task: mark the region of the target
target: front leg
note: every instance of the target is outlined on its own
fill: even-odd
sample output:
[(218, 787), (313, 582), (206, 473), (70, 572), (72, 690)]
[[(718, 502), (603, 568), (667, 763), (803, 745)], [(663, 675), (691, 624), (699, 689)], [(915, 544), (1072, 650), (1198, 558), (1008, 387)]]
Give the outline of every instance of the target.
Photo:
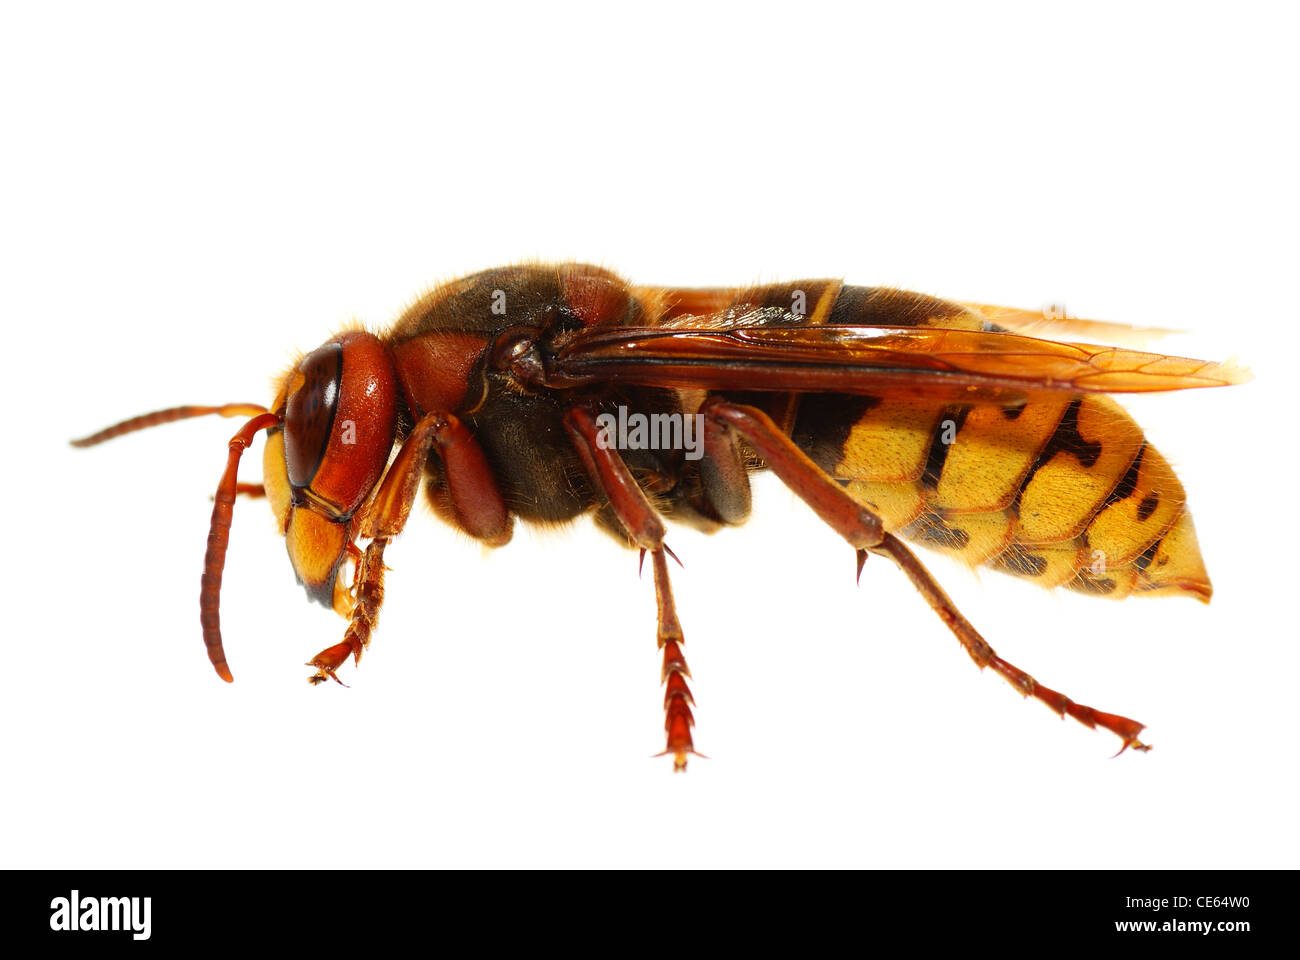
[(385, 569), (382, 558), (387, 542), (387, 538), (378, 538), (371, 541), (358, 562), (354, 583), (355, 599), (343, 641), (317, 654), (307, 665), (317, 668), (317, 672), (308, 679), (314, 686), (330, 678), (342, 685), (336, 673), (351, 654), (358, 663), (363, 649), (368, 646), (372, 632), (376, 626), (384, 592), (383, 579)]
[(383, 552), (389, 540), (401, 532), (408, 518), (430, 453), (436, 451), (442, 460), (452, 503), (463, 530), (495, 546), (510, 539), (511, 518), (480, 446), (466, 427), (452, 414), (432, 413), (420, 419), (389, 468), (373, 500), (366, 507), (360, 521), (360, 536), (372, 540), (358, 560), (353, 589), (356, 595), (343, 641), (319, 653), (307, 663), (318, 671), (308, 679), (314, 685), (330, 678), (342, 684), (335, 673), (351, 655), (357, 664), (375, 629), (384, 594)]
[(648, 551), (652, 556), (658, 617), (657, 642), (663, 653), (661, 681), (666, 685), (664, 704), (665, 714), (666, 748), (662, 755), (674, 756), (674, 772), (686, 770), (688, 755), (703, 756), (694, 750), (692, 736), (694, 720), (691, 708), (693, 700), (687, 681), (690, 674), (682, 650), (684, 638), (675, 610), (666, 560), (671, 553), (664, 543), (664, 526), (617, 450), (605, 448), (599, 440), (600, 430), (591, 411), (581, 406), (566, 411), (564, 422), (588, 476), (604, 496), (630, 538), (641, 550), (642, 560)]

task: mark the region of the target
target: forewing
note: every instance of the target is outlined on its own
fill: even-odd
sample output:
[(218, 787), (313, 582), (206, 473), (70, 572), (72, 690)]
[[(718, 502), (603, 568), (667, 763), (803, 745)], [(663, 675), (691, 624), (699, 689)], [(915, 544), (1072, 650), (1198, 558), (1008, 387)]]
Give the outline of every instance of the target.
[(702, 321), (697, 327), (629, 328), (582, 331), (565, 343), (547, 363), (547, 383), (558, 388), (610, 382), (688, 389), (831, 392), (853, 394), (896, 393), (967, 402), (1017, 403), (1046, 395), (1129, 392), (1140, 393), (1234, 384), (1250, 377), (1236, 366), (1103, 346), (1059, 342), (1003, 332), (857, 326), (729, 326)]

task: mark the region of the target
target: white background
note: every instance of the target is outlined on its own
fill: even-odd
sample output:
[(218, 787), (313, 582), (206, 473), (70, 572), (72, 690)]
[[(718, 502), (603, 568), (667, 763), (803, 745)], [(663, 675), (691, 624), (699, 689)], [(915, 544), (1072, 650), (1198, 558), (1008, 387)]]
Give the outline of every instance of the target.
[[(1093, 5), (1073, 11), (937, 4), (826, 7), (800, 2), (775, 8), (659, 4), (636, 15), (611, 5), (418, 12), (222, 6), (204, 14), (167, 5), (7, 7), (0, 28), (3, 374), (6, 429), (0, 865), (24, 867), (417, 866), (1296, 867), (1295, 409), (1297, 241), (1294, 24), (1283, 8)], [(1258, 378), (1248, 386), (1143, 399), (1129, 405), (1183, 476), (1217, 592), (1209, 608), (1186, 600), (1101, 601), (932, 562), (932, 569), (1003, 656), (1080, 701), (1147, 721), (1154, 752), (1111, 759), (1116, 738), (1062, 721), (973, 664), (895, 570), (874, 559), (855, 589), (850, 550), (769, 477), (757, 485), (755, 520), (718, 536), (671, 535), (687, 568), (673, 573), (697, 701), (699, 759), (680, 777), (663, 758), (652, 581), (636, 579), (635, 559), (589, 528), (530, 535), (491, 555), (441, 526), (423, 505), (394, 546), (381, 629), (350, 687), (309, 688), (304, 660), (342, 636), (342, 621), (304, 600), (264, 502), (237, 506), (222, 609), (233, 687), (213, 675), (199, 637), (197, 591), (210, 505), (234, 421), (191, 421), (76, 452), (65, 441), (131, 415), (183, 402), (270, 401), (270, 378), (352, 316), (380, 327), (430, 283), (528, 257), (599, 261), (642, 283), (713, 285), (831, 275), (962, 299), (1035, 307), (1059, 301), (1076, 315), (1193, 331), (1157, 348), (1218, 359), (1238, 353)], [(260, 441), (243, 477), (259, 479)]]

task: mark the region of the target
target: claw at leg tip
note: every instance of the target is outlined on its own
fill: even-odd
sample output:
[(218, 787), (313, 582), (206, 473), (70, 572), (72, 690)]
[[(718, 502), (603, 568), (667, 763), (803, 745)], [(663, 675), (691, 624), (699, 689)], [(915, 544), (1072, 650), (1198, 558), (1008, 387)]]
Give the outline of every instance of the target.
[(313, 686), (318, 685), (324, 682), (328, 679), (332, 679), (341, 686), (347, 687), (348, 685), (341, 681), (334, 670), (315, 662), (307, 662), (307, 666), (316, 668), (317, 672), (308, 678), (308, 682)]
[(1117, 758), (1131, 747), (1133, 749), (1138, 752), (1149, 752), (1153, 746), (1144, 743), (1135, 737), (1124, 740), (1119, 750), (1113, 755), (1111, 759)]
[(688, 755), (693, 755), (704, 759), (708, 759), (705, 755), (701, 754), (690, 748), (685, 748), (681, 749), (667, 749), (652, 756), (656, 758), (672, 755), (673, 759), (673, 769), (674, 773), (685, 772), (687, 768)]

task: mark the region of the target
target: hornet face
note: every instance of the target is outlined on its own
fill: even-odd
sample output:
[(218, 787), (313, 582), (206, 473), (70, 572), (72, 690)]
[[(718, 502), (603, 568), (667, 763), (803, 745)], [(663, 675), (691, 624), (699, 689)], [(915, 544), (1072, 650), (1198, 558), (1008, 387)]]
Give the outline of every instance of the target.
[(388, 350), (375, 335), (353, 330), (335, 337), (307, 355), (286, 375), (273, 409), (282, 419), (282, 428), (269, 431), (262, 464), (265, 490), (286, 543), (295, 575), (311, 599), (343, 613), (350, 604), (338, 572), (359, 528), (358, 514), (384, 473), (395, 437), (397, 418), (397, 384)]

